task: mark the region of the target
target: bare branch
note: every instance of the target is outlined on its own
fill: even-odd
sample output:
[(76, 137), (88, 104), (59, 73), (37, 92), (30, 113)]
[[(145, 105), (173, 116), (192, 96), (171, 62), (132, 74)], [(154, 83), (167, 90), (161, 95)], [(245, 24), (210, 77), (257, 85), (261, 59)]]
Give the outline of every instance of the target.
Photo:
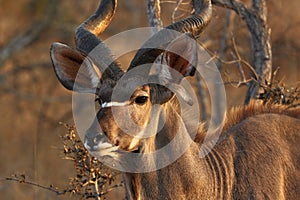
[(207, 99), (207, 94), (204, 88), (204, 86), (203, 79), (202, 81), (199, 73), (196, 73), (196, 77), (197, 83), (196, 81), (197, 86), (197, 90), (199, 98), (199, 102), (201, 111), (201, 120), (203, 121), (207, 121), (208, 117), (207, 110), (207, 103), (206, 105)]
[(161, 15), (160, 0), (147, 0), (147, 10), (149, 26), (152, 27), (156, 27), (157, 29), (158, 30), (162, 28), (163, 27), (163, 23), (161, 19)]
[[(223, 35), (220, 42), (219, 57), (222, 61), (224, 58), (224, 56), (226, 51), (228, 47), (228, 33), (229, 33), (231, 29), (231, 25), (232, 17), (231, 10), (227, 10), (226, 14), (225, 23), (223, 30)], [(222, 62), (218, 61), (216, 64), (219, 69), (220, 70), (222, 66)]]
[(171, 16), (172, 19), (173, 24), (176, 20), (176, 16), (175, 18), (176, 13), (180, 8), (180, 4), (181, 4), (183, 0), (178, 0), (176, 3), (176, 7), (174, 9), (172, 13), (172, 18)]
[[(237, 46), (233, 37), (232, 40), (234, 51), (232, 54), (234, 58), (234, 60), (231, 60), (227, 61), (223, 59), (215, 53), (214, 53), (203, 45), (202, 45), (207, 52), (211, 55), (211, 59), (207, 62), (209, 62), (213, 60), (217, 60), (217, 64), (218, 63), (226, 65), (237, 65), (242, 78), (241, 80), (237, 81), (231, 81), (223, 83), (225, 84), (230, 84), (234, 87), (237, 88), (244, 85), (249, 85), (252, 80), (258, 84), (258, 81), (257, 81), (259, 77), (254, 68), (245, 60), (241, 57), (238, 51)], [(244, 70), (240, 67), (243, 65), (246, 66), (251, 72), (252, 73), (252, 77), (247, 79), (244, 74)], [(230, 77), (226, 74), (225, 75), (226, 77)]]
[(270, 40), (270, 34), (271, 32), (267, 25), (267, 9), (265, 0), (252, 0), (252, 5), (251, 10), (247, 8), (244, 3), (233, 0), (211, 0), (214, 4), (219, 6), (234, 10), (245, 22), (247, 26), (251, 36), (251, 40), (253, 56), (253, 66), (258, 76), (257, 82), (251, 81), (250, 85), (246, 96), (245, 103), (249, 103), (250, 99), (256, 97), (259, 90), (259, 86), (267, 81), (270, 81), (271, 77), (272, 65), (272, 56)]
[(36, 187), (47, 190), (51, 192), (53, 192), (58, 195), (63, 195), (67, 193), (68, 191), (66, 190), (60, 191), (55, 187), (53, 185), (47, 186), (42, 185), (34, 182), (30, 181), (27, 180), (27, 176), (24, 174), (15, 174), (11, 177), (8, 177), (0, 179), (0, 181), (9, 181), (18, 182), (18, 183), (30, 185)]

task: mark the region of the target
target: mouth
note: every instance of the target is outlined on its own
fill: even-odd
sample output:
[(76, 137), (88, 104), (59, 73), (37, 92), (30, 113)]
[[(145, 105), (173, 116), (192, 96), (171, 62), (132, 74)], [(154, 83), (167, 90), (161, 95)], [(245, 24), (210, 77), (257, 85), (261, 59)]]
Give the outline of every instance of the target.
[[(124, 149), (118, 140), (116, 140), (116, 144), (114, 144), (107, 138), (105, 133), (100, 133), (96, 134), (92, 134), (97, 136), (90, 137), (86, 137), (84, 141), (84, 146), (89, 152), (98, 156), (102, 157), (106, 156), (115, 157), (125, 152), (140, 153), (140, 149), (137, 143), (132, 143), (125, 148)], [(85, 134), (88, 135), (93, 135), (91, 134)]]
[[(102, 157), (105, 156), (109, 156), (113, 157), (113, 154), (117, 151), (119, 150), (119, 146), (116, 146), (109, 142), (107, 138), (102, 134), (98, 134), (97, 136), (92, 139), (88, 139), (86, 138), (84, 142), (84, 147), (89, 151), (93, 153), (97, 153), (97, 155)], [(91, 140), (93, 141), (90, 141)]]

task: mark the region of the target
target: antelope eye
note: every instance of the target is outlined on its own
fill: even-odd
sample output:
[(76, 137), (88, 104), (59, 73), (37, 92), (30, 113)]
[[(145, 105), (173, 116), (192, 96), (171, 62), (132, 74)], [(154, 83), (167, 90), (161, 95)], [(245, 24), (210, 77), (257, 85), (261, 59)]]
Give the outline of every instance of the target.
[(135, 103), (136, 103), (141, 105), (146, 103), (148, 99), (148, 96), (138, 96), (137, 98), (136, 96)]

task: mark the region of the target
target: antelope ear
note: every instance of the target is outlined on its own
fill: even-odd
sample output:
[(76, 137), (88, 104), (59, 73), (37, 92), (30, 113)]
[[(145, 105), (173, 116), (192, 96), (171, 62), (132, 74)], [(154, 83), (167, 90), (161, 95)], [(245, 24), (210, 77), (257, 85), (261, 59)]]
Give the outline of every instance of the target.
[[(185, 89), (180, 83), (184, 77), (188, 76), (192, 76), (195, 74), (197, 62), (197, 43), (191, 34), (187, 33), (177, 38), (169, 44), (166, 50), (162, 53), (161, 60), (161, 64), (156, 66), (155, 73), (158, 78), (160, 83), (170, 89), (176, 92), (176, 95), (179, 95), (187, 104), (192, 105), (193, 101)], [(172, 98), (173, 94), (171, 92), (172, 96), (168, 95), (161, 102), (165, 102)]]
[(54, 69), (57, 76), (59, 80), (65, 88), (71, 90), (79, 92), (90, 93), (94, 93), (98, 85), (101, 76), (99, 70), (91, 60), (77, 51), (73, 49), (66, 45), (59, 43), (53, 43), (51, 46), (50, 53)]
[(165, 79), (170, 82), (179, 84), (183, 78), (187, 76), (192, 76), (195, 74), (197, 62), (197, 43), (193, 36), (189, 33), (186, 33), (172, 41), (168, 46), (166, 50), (162, 56), (162, 64), (169, 66), (162, 69), (162, 73), (160, 78)]

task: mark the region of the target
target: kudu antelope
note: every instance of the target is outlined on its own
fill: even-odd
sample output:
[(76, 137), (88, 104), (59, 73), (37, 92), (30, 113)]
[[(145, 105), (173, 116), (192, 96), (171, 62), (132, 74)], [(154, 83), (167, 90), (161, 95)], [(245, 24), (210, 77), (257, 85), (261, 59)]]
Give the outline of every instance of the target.
[[(134, 173), (124, 172), (124, 179), (127, 199), (254, 199), (300, 199), (300, 151), (298, 146), (300, 141), (300, 109), (289, 109), (279, 106), (264, 106), (253, 102), (242, 108), (236, 108), (228, 112), (222, 132), (217, 143), (205, 157), (199, 157), (199, 147), (207, 133), (201, 124), (197, 130), (197, 134), (182, 156), (169, 165), (156, 171), (144, 173)], [(86, 92), (95, 91), (101, 106), (93, 123), (86, 132), (85, 139), (85, 145), (91, 152), (95, 152), (102, 157), (108, 156), (118, 160), (121, 156), (120, 150), (134, 153), (141, 157), (146, 153), (156, 151), (170, 142), (176, 133), (188, 132), (185, 122), (181, 118), (178, 108), (173, 104), (176, 99), (174, 93), (167, 88), (157, 84), (147, 84), (139, 86), (127, 100), (112, 100), (111, 95), (118, 80), (137, 66), (147, 63), (153, 63), (161, 54), (163, 62), (180, 73), (184, 76), (190, 76), (194, 74), (193, 68), (187, 60), (169, 52), (156, 49), (139, 49), (125, 74), (111, 56), (107, 46), (99, 57), (111, 64), (103, 73), (98, 65), (87, 55), (101, 42), (97, 37), (107, 28), (115, 13), (117, 0), (102, 0), (97, 12), (76, 29), (76, 50), (60, 43), (54, 43), (51, 48), (51, 57), (57, 77), (67, 89), (79, 92)], [(196, 39), (210, 20), (212, 10), (210, 0), (203, 0), (195, 10), (193, 16), (170, 25), (165, 28), (189, 34)], [(169, 45), (182, 51), (191, 60), (195, 59), (194, 48), (187, 46), (182, 39), (175, 38)], [(170, 85), (180, 81), (169, 70), (161, 70), (158, 76)], [(158, 134), (154, 122), (149, 128), (147, 124), (164, 117), (164, 124)], [(137, 138), (133, 136), (149, 131), (152, 137), (144, 138)], [(117, 111), (115, 115), (125, 119), (116, 123), (112, 112), (113, 108)], [(76, 75), (82, 65), (83, 71), (77, 78), (78, 87), (74, 87)], [(128, 115), (135, 124), (132, 129), (127, 119)], [(180, 91), (178, 98), (186, 98), (184, 92)], [(126, 133), (120, 126), (126, 126), (130, 133)], [(195, 0), (195, 6), (199, 3)], [(124, 80), (128, 83), (132, 80)]]

